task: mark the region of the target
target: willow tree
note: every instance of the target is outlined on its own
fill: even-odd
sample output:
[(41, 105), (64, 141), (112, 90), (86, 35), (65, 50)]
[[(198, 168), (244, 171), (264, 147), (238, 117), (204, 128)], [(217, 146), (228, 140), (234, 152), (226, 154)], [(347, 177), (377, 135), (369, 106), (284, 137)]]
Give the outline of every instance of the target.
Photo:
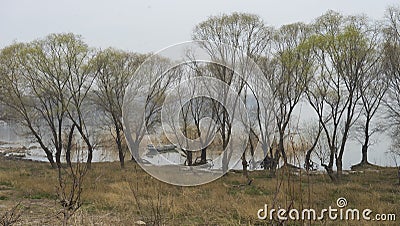
[(135, 54), (125, 52), (113, 49), (110, 48), (99, 52), (91, 62), (93, 69), (97, 72), (96, 83), (96, 87), (93, 91), (95, 95), (94, 100), (95, 104), (105, 113), (107, 125), (111, 125), (110, 130), (117, 146), (121, 168), (125, 167), (124, 166), (125, 152), (123, 146), (124, 135), (123, 135), (122, 112), (122, 106), (126, 88), (135, 71), (144, 60), (145, 55)]
[(400, 133), (400, 8), (392, 7), (388, 9), (386, 15), (386, 24), (384, 32), (385, 37), (384, 48), (384, 70), (388, 78), (389, 82), (389, 86), (387, 92), (387, 98), (385, 98), (385, 105), (388, 109), (387, 116), (389, 120), (387, 120), (393, 131), (392, 136), (393, 139), (392, 144), (393, 148), (392, 152), (397, 156), (400, 156), (400, 141), (399, 137)]
[[(271, 37), (271, 28), (267, 27), (259, 16), (251, 14), (241, 13), (234, 13), (229, 15), (213, 16), (198, 24), (194, 29), (192, 37), (193, 40), (205, 40), (201, 47), (206, 50), (212, 60), (224, 66), (215, 65), (212, 75), (234, 89), (239, 96), (243, 96), (247, 94), (246, 87), (246, 78), (250, 75), (245, 71), (249, 68), (239, 68), (235, 66), (243, 63), (243, 59), (249, 57), (257, 62), (259, 57), (262, 56), (268, 47)], [(232, 123), (231, 121), (234, 117), (228, 115), (224, 107), (225, 103), (219, 103), (215, 100), (213, 110), (215, 112), (216, 118), (219, 128), (219, 133), (221, 137), (223, 150), (227, 150), (232, 131)], [(223, 172), (227, 171), (230, 158), (229, 152), (224, 151), (222, 158)], [(228, 90), (221, 90), (221, 95), (226, 96)], [(243, 77), (238, 76), (240, 73)]]
[(310, 26), (302, 23), (295, 23), (283, 26), (275, 32), (273, 46), (274, 46), (272, 62), (267, 66), (272, 67), (272, 73), (265, 73), (271, 84), (275, 101), (275, 105), (274, 110), (276, 123), (278, 131), (278, 151), (282, 156), (285, 165), (288, 164), (287, 155), (285, 149), (284, 140), (287, 135), (288, 127), (295, 109), (302, 97), (314, 72), (314, 62), (311, 49), (307, 45), (303, 44), (311, 35), (311, 30)]
[[(27, 63), (26, 54), (28, 48), (27, 44), (17, 43), (2, 49), (0, 56), (0, 65), (1, 77), (0, 81), (1, 91), (0, 90), (1, 96), (0, 100), (4, 108), (5, 112), (2, 119), (9, 122), (19, 124), (25, 127), (38, 143), (45, 153), (53, 168), (57, 166), (54, 160), (53, 151), (52, 153), (53, 147), (51, 141), (47, 139), (44, 133), (49, 127), (52, 133), (54, 147), (59, 147), (63, 144), (58, 141), (59, 136), (58, 134), (56, 118), (51, 117), (46, 121), (49, 123), (45, 130), (41, 124), (45, 122), (39, 119), (44, 115), (52, 115), (46, 113), (45, 106), (46, 108), (46, 104), (37, 100), (42, 98), (44, 95), (40, 94), (38, 98), (35, 95), (35, 89), (32, 85), (30, 75), (24, 67)], [(49, 106), (53, 106), (54, 100), (57, 104), (57, 100), (51, 95), (48, 100)], [(56, 107), (52, 107), (48, 113), (53, 113)], [(65, 119), (61, 116), (61, 120)]]
[[(85, 123), (89, 117), (84, 117), (84, 113), (87, 109), (83, 103), (86, 99), (86, 95), (91, 88), (92, 82), (92, 74), (88, 67), (88, 62), (91, 57), (91, 51), (87, 44), (83, 42), (82, 37), (71, 33), (64, 34), (52, 34), (42, 39), (32, 42), (30, 51), (28, 53), (30, 79), (37, 97), (46, 92), (47, 96), (39, 99), (42, 105), (39, 109), (47, 114), (42, 114), (44, 119), (53, 123), (51, 117), (55, 117), (57, 127), (51, 130), (54, 135), (53, 143), (61, 143), (56, 149), (56, 159), (58, 162), (63, 148), (63, 143), (66, 151), (66, 161), (71, 164), (70, 155), (75, 128), (87, 146), (87, 161), (90, 165), (92, 159), (93, 145), (91, 140), (89, 140), (90, 133), (86, 128)], [(62, 142), (62, 131), (64, 127), (68, 132), (68, 141)], [(55, 99), (53, 104), (49, 106), (51, 98)], [(55, 111), (56, 113), (50, 111)]]
[[(360, 105), (361, 107), (361, 114), (359, 120), (359, 124), (357, 129), (360, 133), (361, 137), (356, 139), (361, 143), (361, 162), (355, 166), (361, 166), (366, 164), (370, 164), (368, 160), (368, 155), (369, 147), (375, 143), (372, 140), (375, 133), (382, 132), (382, 124), (378, 120), (377, 116), (382, 114), (381, 108), (388, 86), (388, 81), (387, 76), (384, 71), (384, 68), (382, 64), (382, 51), (378, 46), (382, 42), (376, 42), (376, 46), (371, 52), (370, 57), (370, 68), (365, 73), (359, 87), (359, 93), (361, 97)], [(375, 29), (378, 35), (378, 29)]]
[(314, 26), (316, 34), (310, 38), (318, 66), (317, 73), (312, 83), (309, 87), (307, 94), (309, 102), (317, 114), (327, 140), (329, 152), (329, 163), (321, 162), (331, 178), (335, 180), (336, 178), (333, 173), (333, 166), (336, 162), (337, 172), (340, 177), (343, 167), (343, 156), (346, 145), (349, 139), (349, 132), (361, 112), (357, 108), (361, 97), (360, 92), (360, 87), (365, 80), (364, 78), (369, 75), (368, 72), (376, 63), (376, 43), (375, 32), (371, 33), (368, 19), (360, 16), (345, 16), (332, 11), (330, 11), (317, 19)]
[[(60, 167), (62, 150), (70, 151), (72, 147), (72, 138), (76, 128), (84, 139), (88, 137), (87, 130), (82, 126), (84, 122), (83, 113), (85, 106), (82, 105), (86, 95), (91, 86), (90, 78), (91, 74), (87, 64), (90, 56), (90, 50), (79, 35), (70, 34), (54, 34), (27, 44), (16, 44), (2, 50), (2, 63), (3, 72), (2, 86), (4, 87), (2, 101), (15, 114), (8, 114), (16, 122), (26, 126), (45, 152), (49, 161), (53, 164), (52, 150), (55, 150), (56, 161)], [(89, 157), (91, 156), (91, 142), (87, 139), (86, 143), (89, 148)], [(63, 137), (64, 131), (67, 131), (68, 137)], [(69, 164), (71, 159), (66, 157)], [(89, 163), (92, 158), (87, 158)]]
[(140, 145), (142, 141), (149, 132), (156, 129), (156, 125), (159, 125), (161, 121), (161, 112), (166, 95), (167, 90), (171, 88), (176, 77), (175, 74), (175, 70), (171, 70), (171, 60), (157, 55), (153, 55), (145, 60), (143, 64), (140, 65), (140, 69), (135, 72), (134, 76), (130, 81), (124, 95), (124, 104), (122, 108), (122, 117), (124, 128), (124, 134), (130, 148), (132, 154), (132, 158), (137, 161), (141, 161)]

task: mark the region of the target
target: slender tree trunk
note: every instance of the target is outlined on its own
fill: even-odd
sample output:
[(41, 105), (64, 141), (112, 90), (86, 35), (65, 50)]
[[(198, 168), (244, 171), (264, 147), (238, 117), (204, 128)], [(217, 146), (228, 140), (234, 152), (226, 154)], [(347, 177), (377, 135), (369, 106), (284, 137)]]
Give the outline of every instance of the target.
[(116, 141), (119, 155), (119, 159), (121, 168), (124, 168), (125, 167), (124, 160), (125, 156), (123, 151), (121, 135), (121, 132), (118, 128), (116, 131)]
[(337, 158), (336, 161), (337, 173), (339, 180), (342, 175), (343, 169), (343, 165), (342, 158)]
[(76, 127), (79, 132), (79, 133), (84, 141), (87, 147), (87, 159), (86, 164), (87, 162), (87, 168), (90, 169), (91, 169), (91, 165), (93, 157), (93, 147), (90, 141), (88, 136), (87, 136), (83, 130), (82, 126), (77, 125), (79, 124), (74, 123)]
[(366, 146), (365, 143), (362, 147), (362, 157), (361, 164), (369, 164), (368, 159), (368, 152), (367, 154), (368, 150), (368, 146)]
[(309, 171), (311, 168), (311, 154), (313, 150), (313, 148), (310, 148), (307, 152), (305, 158), (305, 167), (306, 171)]
[(287, 158), (286, 151), (285, 153), (284, 146), (284, 135), (283, 131), (279, 133), (279, 142), (278, 147), (279, 151), (282, 155), (282, 157), (284, 161), (284, 165), (286, 165), (288, 163)]
[(44, 152), (46, 153), (46, 156), (50, 163), (52, 168), (55, 169), (57, 168), (57, 164), (54, 161), (53, 154), (44, 144), (41, 138), (38, 134), (33, 128), (31, 124), (27, 125), (34, 136)]
[(187, 164), (188, 166), (192, 166), (193, 165), (193, 161), (192, 152), (188, 150), (186, 150), (187, 156)]
[(331, 181), (335, 182), (336, 180), (336, 178), (333, 171), (333, 167), (325, 164), (321, 164), (325, 169), (327, 173), (331, 180)]
[(310, 148), (307, 152), (305, 158), (305, 167), (308, 172), (310, 170), (312, 166), (310, 165), (312, 164), (311, 157), (312, 151), (314, 150), (318, 143), (318, 141), (322, 131), (320, 126), (319, 131), (316, 138), (315, 138), (314, 142)]
[(331, 180), (331, 181), (335, 182), (336, 180), (336, 178), (334, 174), (333, 167), (334, 162), (335, 158), (336, 148), (334, 145), (330, 145), (330, 152), (329, 161), (328, 165), (324, 164), (321, 161), (321, 164), (325, 169), (327, 173)]
[(336, 159), (337, 173), (339, 178), (339, 180), (341, 176), (343, 171), (343, 163), (342, 165), (343, 158), (343, 154), (345, 149), (345, 145), (347, 141), (348, 133), (348, 128), (346, 131), (346, 128), (343, 136), (342, 141), (342, 142), (339, 153), (338, 157)]
[(330, 150), (329, 162), (328, 165), (321, 164), (323, 165), (326, 170), (328, 174), (328, 175), (332, 181), (336, 181), (336, 178), (333, 171), (333, 166), (335, 158), (336, 148), (334, 145), (331, 145)]
[(61, 168), (62, 167), (61, 162), (61, 156), (63, 148), (63, 144), (62, 129), (62, 118), (59, 118), (58, 121), (58, 139), (55, 139), (56, 143), (56, 161), (59, 168)]
[(120, 140), (117, 144), (118, 148), (119, 158), (121, 168), (125, 168), (125, 156), (123, 150), (122, 144)]
[(368, 164), (368, 149), (370, 136), (369, 131), (369, 121), (367, 118), (366, 126), (364, 130), (364, 142), (362, 146), (362, 157), (361, 164)]
[(91, 165), (93, 157), (93, 149), (92, 145), (88, 145), (88, 149), (87, 164), (87, 168), (90, 169), (91, 169)]
[[(249, 137), (249, 147), (251, 158), (249, 162), (247, 164), (248, 167), (249, 165), (251, 170), (255, 169), (254, 168), (254, 152), (255, 152), (253, 143), (250, 134)], [(249, 163), (250, 161), (252, 164), (251, 163), (251, 167)]]
[(270, 172), (270, 175), (274, 177), (276, 176), (276, 170), (278, 166), (280, 158), (281, 151), (280, 153), (279, 148), (275, 150), (275, 154), (272, 145), (269, 149), (271, 158), (270, 159), (270, 164), (269, 168)]
[(71, 158), (71, 151), (72, 150), (68, 149), (66, 151), (66, 158), (67, 166), (71, 167), (70, 166), (72, 165)]
[(73, 137), (75, 126), (75, 124), (73, 124), (69, 133), (68, 137), (68, 141), (66, 149), (66, 161), (68, 166), (71, 167), (72, 163), (71, 165), (71, 155), (72, 145)]
[(54, 162), (53, 155), (50, 151), (45, 151), (47, 159), (48, 159), (50, 163), (52, 168), (55, 169), (57, 168), (57, 164)]
[(247, 167), (248, 167), (248, 163), (246, 159), (246, 151), (244, 151), (242, 155), (242, 161), (243, 175), (245, 176), (247, 180), (249, 179)]
[(207, 148), (203, 148), (201, 151), (201, 164), (206, 164), (207, 162)]
[(56, 157), (55, 155), (56, 159), (56, 162), (58, 167), (61, 168), (61, 149), (57, 148), (56, 153)]
[(348, 138), (349, 131), (351, 126), (351, 122), (352, 116), (354, 112), (353, 103), (353, 97), (354, 93), (350, 93), (349, 100), (350, 98), (349, 106), (348, 104), (347, 110), (347, 114), (346, 121), (344, 126), (344, 130), (343, 137), (341, 143), (340, 149), (339, 150), (339, 154), (336, 160), (337, 172), (339, 178), (338, 178), (339, 180), (342, 174), (343, 168), (343, 166), (342, 161), (346, 143)]
[(270, 172), (271, 170), (271, 175), (274, 176), (276, 175), (276, 171), (279, 164), (279, 161), (281, 156), (281, 152), (277, 151), (276, 150), (275, 155), (272, 159), (271, 166)]

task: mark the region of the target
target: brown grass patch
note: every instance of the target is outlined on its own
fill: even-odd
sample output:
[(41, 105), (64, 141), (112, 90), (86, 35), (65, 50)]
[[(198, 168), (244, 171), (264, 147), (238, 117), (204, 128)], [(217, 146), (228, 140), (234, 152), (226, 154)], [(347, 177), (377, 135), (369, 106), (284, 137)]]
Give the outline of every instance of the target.
[[(250, 186), (240, 186), (246, 183), (246, 179), (239, 172), (232, 172), (221, 178), (211, 183), (195, 187), (181, 187), (169, 185), (153, 178), (147, 174), (135, 163), (127, 162), (126, 169), (119, 169), (119, 163), (114, 163), (94, 163), (85, 180), (84, 191), (82, 197), (84, 204), (70, 222), (74, 225), (91, 225), (96, 224), (109, 225), (113, 224), (132, 225), (135, 221), (142, 220), (150, 224), (157, 213), (165, 225), (258, 225), (268, 223), (257, 219), (257, 210), (263, 208), (264, 204), (279, 206), (283, 208), (293, 207), (300, 208), (314, 208), (318, 210), (330, 206), (335, 207), (337, 198), (344, 197), (348, 200), (348, 207), (362, 209), (369, 208), (378, 213), (396, 213), (400, 219), (400, 186), (396, 185), (397, 170), (393, 168), (383, 168), (378, 172), (365, 172), (356, 174), (344, 175), (340, 184), (332, 184), (326, 175), (293, 175), (283, 171), (278, 171), (278, 176), (274, 178), (269, 177), (267, 172), (259, 171), (249, 173), (254, 180)], [(58, 222), (54, 215), (58, 207), (55, 201), (57, 177), (57, 172), (49, 167), (50, 164), (25, 161), (8, 160), (0, 157), (0, 214), (20, 201), (25, 209), (22, 216), (22, 224), (40, 224), (51, 225)], [(340, 222), (346, 225), (374, 225), (373, 222), (358, 221)], [(314, 225), (337, 225), (338, 222), (318, 222)], [(309, 222), (289, 222), (289, 225), (307, 224)], [(387, 222), (398, 226), (399, 218), (396, 222)]]

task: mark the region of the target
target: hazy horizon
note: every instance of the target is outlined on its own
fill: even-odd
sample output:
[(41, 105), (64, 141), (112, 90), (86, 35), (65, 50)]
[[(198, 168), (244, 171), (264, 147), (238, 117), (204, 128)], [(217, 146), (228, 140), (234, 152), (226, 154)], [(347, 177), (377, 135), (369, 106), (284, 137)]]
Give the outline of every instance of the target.
[(111, 47), (141, 53), (154, 52), (174, 44), (190, 40), (192, 31), (195, 25), (213, 15), (219, 15), (224, 13), (241, 12), (257, 14), (263, 19), (266, 24), (277, 27), (282, 25), (301, 21), (307, 23), (329, 10), (333, 10), (346, 14), (364, 14), (375, 20), (382, 19), (388, 6), (399, 5), (398, 0), (389, 0), (379, 1), (369, 0), (365, 1), (361, 0), (345, 1), (347, 0), (331, 1), (312, 0), (308, 1), (274, 1), (256, 0), (251, 2), (245, 1), (189, 1), (181, 2), (176, 0), (168, 1), (157, 0), (137, 1), (96, 1), (92, 0), (84, 1), (63, 1), (40, 0), (34, 1), (22, 0), (3, 2), (0, 12), (0, 25), (1, 29), (0, 42), (0, 49), (15, 42), (27, 42), (44, 37), (52, 33), (61, 33), (70, 32), (81, 35), (90, 46), (101, 48)]

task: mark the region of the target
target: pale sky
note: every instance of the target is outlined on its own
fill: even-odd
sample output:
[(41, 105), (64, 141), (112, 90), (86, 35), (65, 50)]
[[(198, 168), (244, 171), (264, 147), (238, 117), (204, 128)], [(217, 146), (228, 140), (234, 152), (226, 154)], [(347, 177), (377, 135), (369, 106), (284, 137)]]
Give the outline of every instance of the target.
[(224, 0), (186, 1), (170, 0), (143, 0), (139, 1), (115, 0), (111, 1), (97, 0), (71, 0), (67, 1), (47, 0), (0, 0), (0, 49), (16, 41), (28, 42), (38, 38), (42, 38), (51, 33), (70, 32), (82, 35), (90, 46), (103, 48), (112, 47), (135, 52), (155, 52), (170, 45), (189, 40), (194, 26), (211, 15), (234, 12), (244, 12), (258, 14), (266, 23), (277, 27), (281, 25), (300, 21), (309, 22), (330, 9), (336, 10), (345, 14), (365, 14), (375, 19), (381, 19), (387, 6), (399, 4), (398, 0), (276, 0)]

